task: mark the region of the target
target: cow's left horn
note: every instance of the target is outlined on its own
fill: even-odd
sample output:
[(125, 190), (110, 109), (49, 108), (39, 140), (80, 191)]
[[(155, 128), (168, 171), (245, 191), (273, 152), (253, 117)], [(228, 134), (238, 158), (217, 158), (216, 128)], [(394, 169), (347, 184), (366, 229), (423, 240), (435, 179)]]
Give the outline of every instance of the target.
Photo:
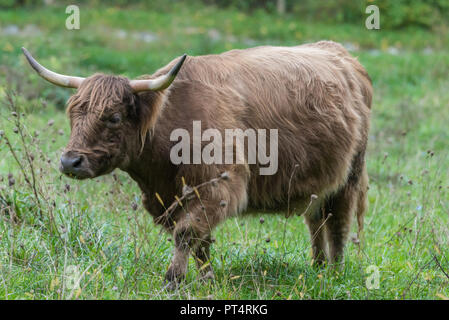
[(22, 47), (22, 51), (33, 69), (43, 78), (52, 83), (59, 86), (71, 88), (78, 88), (84, 80), (84, 78), (78, 77), (69, 76), (56, 73), (47, 69), (38, 63), (24, 47)]
[(130, 84), (134, 92), (151, 91), (157, 91), (162, 90), (168, 87), (173, 81), (176, 77), (184, 62), (187, 56), (188, 55), (184, 54), (172, 69), (166, 74), (158, 77), (154, 79), (144, 80), (130, 80)]

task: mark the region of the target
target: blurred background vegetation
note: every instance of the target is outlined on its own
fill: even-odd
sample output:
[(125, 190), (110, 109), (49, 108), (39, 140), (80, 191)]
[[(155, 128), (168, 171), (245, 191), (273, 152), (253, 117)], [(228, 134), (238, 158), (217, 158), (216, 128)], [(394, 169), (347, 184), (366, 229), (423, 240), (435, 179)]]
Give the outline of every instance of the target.
[[(435, 261), (440, 261), (443, 268), (449, 269), (449, 214), (449, 130), (449, 25), (447, 0), (334, 0), (324, 1), (302, 0), (239, 0), (69, 1), (0, 0), (0, 298), (211, 298), (326, 299), (343, 298), (432, 299), (449, 297), (449, 282)], [(175, 294), (163, 291), (162, 278), (171, 257), (172, 244), (168, 235), (159, 232), (140, 204), (140, 192), (129, 177), (117, 170), (114, 174), (87, 181), (73, 181), (61, 176), (58, 170), (58, 160), (70, 134), (69, 122), (64, 111), (66, 102), (73, 90), (56, 87), (39, 78), (26, 62), (20, 49), (23, 45), (45, 66), (57, 72), (85, 77), (98, 72), (134, 77), (151, 73), (182, 54), (201, 55), (263, 45), (292, 46), (325, 39), (340, 42), (364, 65), (373, 80), (374, 90), (373, 110), (367, 160), (370, 179), (369, 204), (365, 228), (366, 242), (362, 247), (352, 241), (347, 245), (345, 269), (339, 274), (310, 267), (309, 238), (302, 218), (286, 220), (280, 215), (267, 215), (263, 226), (257, 217), (241, 220), (232, 218), (218, 228), (212, 255), (218, 281), (205, 287), (197, 281), (196, 272), (191, 264), (185, 289)], [(27, 174), (30, 169), (28, 152), (32, 154), (42, 206), (37, 209), (33, 193), (5, 141), (6, 136)], [(86, 272), (82, 290), (75, 293), (64, 291), (65, 265), (77, 265)], [(365, 268), (370, 265), (379, 266), (381, 273), (381, 289), (367, 291)], [(75, 3), (80, 7), (80, 30), (66, 30), (66, 6)], [(380, 30), (366, 30), (366, 5), (376, 4), (380, 10)], [(12, 100), (17, 109), (12, 112), (6, 92), (16, 92)], [(21, 115), (22, 127), (18, 124), (17, 115)], [(23, 128), (24, 138), (20, 136), (18, 128)]]
[[(175, 3), (201, 2), (207, 5), (213, 5), (223, 8), (235, 8), (250, 13), (260, 9), (270, 13), (290, 14), (295, 15), (306, 21), (313, 21), (318, 20), (329, 23), (360, 23), (367, 6), (371, 4), (376, 4), (383, 13), (383, 27), (397, 29), (409, 26), (419, 26), (431, 29), (449, 20), (449, 1), (445, 0), (384, 0), (380, 1), (370, 0), (329, 0), (325, 1), (305, 0), (199, 0), (153, 0), (149, 1), (127, 0), (116, 0), (107, 2), (122, 7), (136, 6), (147, 9), (169, 9)], [(53, 5), (56, 1), (49, 0), (0, 0), (0, 8), (4, 9), (25, 6)], [(105, 2), (98, 0), (82, 0), (74, 2), (70, 1), (57, 1), (60, 4), (89, 4), (95, 6)]]
[[(27, 71), (22, 64), (20, 47), (24, 46), (50, 67), (57, 69), (63, 67), (66, 73), (88, 74), (96, 71), (122, 74), (132, 77), (152, 72), (184, 52), (193, 55), (217, 53), (236, 48), (250, 47), (258, 45), (297, 45), (302, 43), (328, 39), (340, 42), (353, 52), (369, 53), (373, 56), (384, 51), (396, 56), (400, 53), (419, 50), (431, 53), (448, 50), (449, 26), (448, 22), (449, 0), (364, 0), (360, 1), (344, 0), (315, 1), (311, 0), (190, 0), (186, 1), (176, 0), (131, 1), (119, 0), (106, 2), (77, 0), (81, 13), (81, 30), (69, 30), (65, 28), (66, 13), (65, 8), (72, 1), (34, 0), (0, 0), (0, 55), (3, 66), (0, 73), (8, 77), (10, 86), (20, 89), (26, 87), (22, 73)], [(69, 94), (67, 90), (51, 88), (42, 83), (36, 83), (31, 75), (33, 87), (40, 90), (25, 90), (24, 94), (29, 98), (45, 97), (59, 105), (67, 99)], [(380, 30), (369, 30), (365, 29), (366, 5), (376, 4), (380, 10)]]

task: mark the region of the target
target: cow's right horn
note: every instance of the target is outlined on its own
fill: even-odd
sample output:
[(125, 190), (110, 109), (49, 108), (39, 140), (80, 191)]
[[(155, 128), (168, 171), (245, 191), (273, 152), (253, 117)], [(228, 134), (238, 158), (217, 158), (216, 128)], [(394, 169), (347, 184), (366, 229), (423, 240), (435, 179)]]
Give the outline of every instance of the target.
[(157, 91), (162, 90), (170, 86), (170, 85), (176, 77), (184, 62), (187, 56), (185, 53), (170, 71), (166, 74), (160, 76), (154, 79), (142, 80), (130, 80), (130, 84), (134, 92), (151, 91)]
[(22, 47), (22, 50), (29, 63), (34, 70), (43, 78), (52, 83), (59, 86), (71, 88), (78, 88), (84, 80), (84, 78), (78, 77), (69, 76), (56, 73), (47, 69), (38, 63), (24, 47)]

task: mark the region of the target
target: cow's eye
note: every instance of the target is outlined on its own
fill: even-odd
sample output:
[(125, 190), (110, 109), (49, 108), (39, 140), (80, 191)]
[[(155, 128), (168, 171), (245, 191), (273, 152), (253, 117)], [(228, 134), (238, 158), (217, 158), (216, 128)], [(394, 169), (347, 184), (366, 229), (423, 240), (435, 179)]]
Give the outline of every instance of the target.
[(114, 114), (110, 117), (107, 119), (108, 124), (113, 125), (111, 126), (115, 126), (118, 125), (121, 121), (121, 115), (119, 113), (115, 113), (117, 114)]

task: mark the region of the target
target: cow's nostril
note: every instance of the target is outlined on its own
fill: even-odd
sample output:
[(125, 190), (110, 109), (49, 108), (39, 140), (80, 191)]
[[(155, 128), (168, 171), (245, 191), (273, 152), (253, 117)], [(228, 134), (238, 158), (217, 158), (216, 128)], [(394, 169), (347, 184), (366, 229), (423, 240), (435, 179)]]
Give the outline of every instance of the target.
[(82, 163), (82, 159), (79, 155), (77, 158), (76, 156), (73, 160), (72, 165), (74, 168), (80, 167), (78, 166)]
[(73, 174), (80, 169), (81, 165), (83, 161), (83, 156), (81, 155), (75, 155), (68, 153), (62, 155), (61, 160), (61, 171), (64, 173), (69, 174), (67, 173)]

